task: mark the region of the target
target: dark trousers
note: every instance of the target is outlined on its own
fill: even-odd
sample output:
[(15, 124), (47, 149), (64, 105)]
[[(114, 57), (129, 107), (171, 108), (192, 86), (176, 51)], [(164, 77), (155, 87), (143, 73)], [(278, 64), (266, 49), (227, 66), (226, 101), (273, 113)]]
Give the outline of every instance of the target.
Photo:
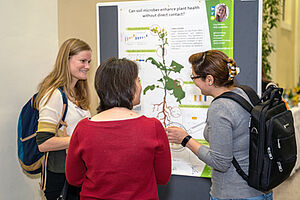
[[(47, 171), (46, 189), (45, 192), (44, 191), (47, 200), (57, 200), (57, 199), (61, 193), (62, 190), (66, 179), (64, 173), (54, 173), (50, 171)], [(69, 185), (68, 194), (68, 200), (75, 200), (79, 199), (80, 188), (73, 186)]]

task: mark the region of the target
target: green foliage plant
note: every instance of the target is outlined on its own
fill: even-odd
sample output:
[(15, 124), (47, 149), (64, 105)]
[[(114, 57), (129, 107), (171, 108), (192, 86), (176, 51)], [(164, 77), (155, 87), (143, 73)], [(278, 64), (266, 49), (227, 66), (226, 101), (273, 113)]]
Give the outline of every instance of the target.
[(262, 38), (262, 66), (265, 73), (270, 80), (271, 78), (270, 74), (271, 72), (271, 67), (270, 62), (267, 58), (273, 53), (271, 52), (275, 51), (274, 46), (274, 45), (271, 41), (271, 30), (276, 27), (280, 17), (281, 0), (263, 0), (263, 17)]
[(143, 95), (146, 95), (147, 92), (152, 90), (158, 89), (163, 91), (163, 97), (162, 102), (154, 105), (154, 110), (156, 107), (159, 112), (157, 116), (162, 122), (165, 127), (170, 120), (170, 113), (172, 108), (167, 105), (167, 96), (173, 96), (176, 98), (176, 102), (181, 103), (181, 100), (185, 97), (185, 93), (182, 88), (179, 81), (172, 78), (170, 76), (171, 73), (179, 73), (184, 67), (180, 64), (172, 60), (171, 65), (167, 66), (165, 61), (166, 45), (168, 45), (167, 36), (167, 32), (163, 29), (159, 31), (157, 27), (149, 30), (156, 35), (159, 39), (160, 43), (159, 48), (160, 46), (161, 52), (162, 62), (156, 60), (152, 57), (146, 58), (146, 62), (150, 61), (152, 65), (156, 66), (156, 68), (160, 70), (162, 77), (158, 79), (156, 84), (149, 85), (145, 87), (143, 91)]

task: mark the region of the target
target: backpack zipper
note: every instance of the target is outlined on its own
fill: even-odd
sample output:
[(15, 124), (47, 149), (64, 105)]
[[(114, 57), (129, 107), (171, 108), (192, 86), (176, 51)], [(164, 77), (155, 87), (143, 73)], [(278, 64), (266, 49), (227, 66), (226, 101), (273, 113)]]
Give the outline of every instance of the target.
[(279, 172), (283, 172), (283, 170), (282, 166), (280, 162), (277, 162), (278, 167), (279, 171)]
[(271, 148), (269, 147), (268, 146), (267, 151), (268, 155), (271, 161), (273, 158), (271, 151)]

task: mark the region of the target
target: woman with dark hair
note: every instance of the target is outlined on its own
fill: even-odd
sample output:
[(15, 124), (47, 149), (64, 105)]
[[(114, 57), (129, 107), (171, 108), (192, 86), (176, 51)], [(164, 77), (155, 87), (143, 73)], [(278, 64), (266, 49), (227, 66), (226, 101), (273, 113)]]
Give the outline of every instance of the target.
[[(212, 184), (210, 194), (212, 200), (226, 200), (230, 199), (249, 200), (272, 200), (272, 192), (265, 194), (249, 186), (245, 180), (237, 173), (235, 168), (232, 163), (233, 155), (246, 173), (249, 166), (249, 126), (250, 114), (236, 102), (230, 99), (224, 98), (219, 98), (212, 102), (208, 110), (206, 122), (206, 126), (204, 130), (204, 137), (209, 143), (209, 147), (201, 144), (190, 136), (186, 131), (178, 127), (169, 127), (166, 129), (169, 140), (172, 143), (181, 144), (189, 148), (201, 160), (212, 167)], [(234, 82), (234, 78), (238, 71), (235, 61), (222, 52), (217, 50), (211, 50), (195, 54), (190, 56), (189, 61), (192, 65), (192, 73), (191, 78), (196, 86), (200, 89), (202, 94), (215, 98), (227, 91), (231, 91), (242, 96), (250, 102), (249, 98), (243, 90), (235, 86)]]
[(141, 86), (138, 75), (138, 67), (136, 63), (125, 58), (119, 59), (112, 57), (103, 62), (96, 71), (95, 80), (95, 87), (100, 100), (98, 110), (98, 114), (91, 118), (83, 119), (76, 127), (71, 139), (66, 164), (66, 177), (70, 184), (77, 186), (82, 186), (80, 196), (82, 200), (89, 199), (126, 199), (135, 200), (158, 199), (157, 184), (167, 184), (171, 173), (171, 164), (170, 149), (166, 133), (161, 123), (156, 118), (148, 118), (132, 111), (133, 106), (138, 105), (140, 101)]

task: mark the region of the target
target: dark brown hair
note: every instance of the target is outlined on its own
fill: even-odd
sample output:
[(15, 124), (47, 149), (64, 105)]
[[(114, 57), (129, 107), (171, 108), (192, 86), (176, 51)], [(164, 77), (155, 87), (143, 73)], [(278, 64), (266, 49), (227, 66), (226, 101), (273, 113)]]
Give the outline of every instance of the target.
[(194, 54), (189, 57), (189, 61), (192, 65), (193, 71), (194, 69), (195, 74), (201, 76), (202, 81), (203, 79), (204, 81), (207, 75), (212, 75), (214, 78), (214, 84), (217, 86), (222, 86), (229, 87), (233, 85), (234, 85), (234, 81), (230, 80), (229, 73), (229, 69), (228, 65), (230, 64), (235, 67), (236, 67), (236, 62), (231, 58), (230, 58), (224, 53), (218, 50), (209, 50), (207, 51)]
[(136, 63), (132, 61), (125, 58), (119, 59), (112, 57), (104, 61), (98, 68), (95, 75), (95, 88), (98, 95), (100, 99), (99, 107), (97, 109), (98, 113), (109, 109), (115, 107), (125, 107), (129, 109), (133, 108), (132, 100), (133, 100), (136, 88), (136, 79), (138, 76), (138, 67)]

